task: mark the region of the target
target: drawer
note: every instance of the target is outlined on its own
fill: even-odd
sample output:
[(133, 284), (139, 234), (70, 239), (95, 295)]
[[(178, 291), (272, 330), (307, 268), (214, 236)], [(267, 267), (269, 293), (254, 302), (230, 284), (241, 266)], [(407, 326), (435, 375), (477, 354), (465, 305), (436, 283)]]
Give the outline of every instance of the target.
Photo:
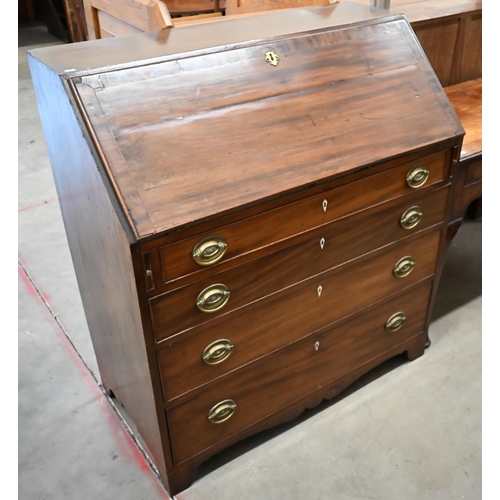
[[(449, 188), (445, 187), (434, 191), (421, 193), (388, 202), (337, 220), (305, 233), (290, 240), (290, 246), (215, 274), (194, 283), (149, 299), (156, 326), (161, 324), (159, 337), (168, 337), (211, 320), (216, 317), (304, 280), (413, 233), (444, 221)], [(197, 302), (214, 294), (220, 290), (220, 301), (205, 313), (197, 307)], [(403, 228), (401, 221), (406, 214), (416, 213), (417, 208), (422, 215), (417, 225), (408, 229)], [(227, 301), (225, 295), (227, 289), (230, 295)]]
[[(159, 344), (158, 354), (164, 397), (168, 401), (286, 345), (298, 340), (391, 295), (434, 275), (440, 232), (433, 230), (423, 236), (395, 244), (315, 277), (202, 325), (182, 334), (170, 338)], [(229, 341), (232, 348), (228, 357), (221, 362), (208, 365), (202, 358), (208, 347), (221, 341)], [(402, 278), (394, 277), (393, 268), (402, 257), (412, 255), (416, 263), (412, 273)]]
[[(163, 279), (165, 283), (191, 273), (208, 274), (207, 269), (237, 258), (273, 243), (277, 242), (352, 213), (412, 192), (416, 189), (424, 189), (443, 180), (448, 175), (447, 150), (426, 157), (359, 180), (288, 205), (222, 227), (217, 230), (203, 233), (159, 248)], [(422, 187), (410, 188), (406, 181), (408, 173), (421, 166), (430, 172)], [(193, 252), (200, 255), (199, 259), (204, 260), (201, 265), (194, 261)]]
[[(319, 333), (248, 366), (221, 380), (200, 392), (193, 398), (167, 410), (167, 415), (174, 457), (177, 464), (221, 442), (249, 426), (282, 409), (297, 400), (333, 382), (424, 330), (431, 288), (431, 282), (415, 288), (332, 329)], [(236, 405), (234, 413), (225, 421), (218, 423), (211, 423), (208, 413), (220, 403), (231, 399)], [(403, 312), (406, 318), (398, 331), (388, 331), (385, 324), (392, 315)], [(227, 406), (228, 415), (231, 407)]]
[(478, 182), (482, 180), (482, 157), (481, 160), (471, 162), (468, 166), (466, 175), (465, 184), (467, 186)]

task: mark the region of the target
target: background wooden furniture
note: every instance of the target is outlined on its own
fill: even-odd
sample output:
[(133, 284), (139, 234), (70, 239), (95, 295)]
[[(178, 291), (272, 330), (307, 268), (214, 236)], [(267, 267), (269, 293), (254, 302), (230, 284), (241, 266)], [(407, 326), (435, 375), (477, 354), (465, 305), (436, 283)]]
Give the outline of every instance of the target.
[(416, 22), (412, 26), (441, 83), (445, 87), (466, 81), (477, 79), (482, 76), (482, 10), (479, 9), (441, 18)]
[(18, 23), (23, 23), (37, 20), (36, 19), (36, 14), (34, 4), (34, 0), (18, 0)]
[[(254, 15), (273, 10), (318, 5), (326, 5), (349, 0), (226, 0), (160, 0), (84, 0), (89, 39), (95, 39), (102, 23), (103, 36), (116, 36), (143, 31), (151, 31), (176, 26), (183, 27), (195, 24), (223, 21), (230, 16), (241, 16)], [(391, 11), (404, 13), (410, 22), (443, 86), (481, 77), (482, 9), (482, 0), (391, 0)], [(370, 0), (356, 0), (361, 4), (370, 5)], [(162, 3), (167, 6), (168, 14), (163, 9)]]
[[(454, 184), (454, 204), (452, 222), (450, 226), (450, 240), (457, 231), (471, 203), (480, 207), (482, 193), (482, 0), (391, 0), (391, 11), (402, 11), (410, 22), (439, 80), (445, 89), (466, 131), (460, 161), (456, 166), (454, 174), (459, 180)], [(359, 2), (369, 6), (369, 0), (357, 0)], [(480, 216), (480, 209), (475, 213)]]
[(439, 269), (444, 259), (454, 166), (458, 163), (464, 130), (404, 16), (383, 17), (363, 5), (344, 3), (333, 6), (290, 10), (225, 21), (215, 31), (208, 25), (89, 42), (82, 47), (51, 47), (32, 51), (29, 59), (63, 217), (103, 384), (123, 404), (134, 421), (169, 491), (174, 494), (189, 485), (199, 463), (223, 448), (255, 432), (287, 420), (339, 392), (376, 365), (401, 352), (414, 359), (424, 353)]
[(18, 5), (18, 24), (42, 22), (50, 33), (57, 38), (66, 42), (79, 42), (87, 39), (82, 0), (19, 0)]
[(84, 18), (83, 0), (64, 0), (64, 4), (69, 35), (72, 42), (79, 42), (87, 40), (86, 26)]
[(228, 16), (242, 14), (251, 14), (259, 12), (274, 10), (315, 6), (327, 5), (339, 2), (336, 0), (259, 0), (227, 0), (226, 15)]
[(167, 7), (172, 17), (183, 16), (207, 14), (219, 12), (225, 9), (226, 5), (225, 0), (163, 0)]
[[(482, 0), (462, 0), (456, 2), (436, 1), (433, 6), (423, 1), (407, 6), (413, 19), (412, 26), (424, 50), (459, 117), (466, 131), (459, 163), (455, 166), (454, 175), (457, 179), (454, 184), (452, 217), (449, 230), (449, 241), (455, 235), (470, 207), (474, 205), (473, 216), (481, 217), (482, 177)], [(427, 11), (420, 7), (430, 7)]]
[(449, 99), (457, 113), (466, 133), (461, 151), (460, 160), (454, 172), (456, 179), (454, 186), (452, 212), (449, 233), (450, 240), (454, 237), (461, 225), (464, 217), (468, 212), (471, 217), (477, 218), (482, 216), (482, 101), (482, 77), (450, 86), (445, 89)]
[(173, 26), (172, 20), (165, 4), (160, 0), (84, 0), (85, 14), (89, 40), (127, 35), (158, 30)]
[(96, 39), (114, 37), (158, 30), (202, 22), (222, 17), (222, 10), (225, 6), (225, 1), (221, 2), (214, 0), (187, 1), (173, 0), (169, 1), (163, 0), (84, 0), (88, 39)]

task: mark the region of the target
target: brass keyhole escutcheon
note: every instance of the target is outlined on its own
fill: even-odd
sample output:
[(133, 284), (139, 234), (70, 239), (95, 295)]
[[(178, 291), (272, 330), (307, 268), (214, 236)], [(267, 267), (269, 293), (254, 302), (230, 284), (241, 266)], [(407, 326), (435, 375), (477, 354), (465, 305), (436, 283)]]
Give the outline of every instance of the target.
[(320, 246), (321, 250), (323, 250), (325, 246), (325, 242), (326, 244), (325, 238), (321, 238), (320, 242)]
[(223, 284), (213, 284), (199, 293), (196, 302), (198, 309), (206, 313), (216, 312), (226, 305), (230, 297), (230, 290)]
[(406, 319), (406, 315), (402, 312), (401, 311), (392, 315), (387, 321), (385, 326), (388, 331), (393, 332), (398, 331), (402, 326)]
[(315, 347), (315, 351), (318, 351), (320, 346), (320, 345), (319, 341), (316, 341), (314, 347)]
[(410, 170), (407, 174), (406, 178), (406, 182), (409, 187), (414, 189), (420, 187), (424, 185), (428, 179), (429, 175), (429, 170), (422, 165), (417, 165)]
[(400, 220), (400, 224), (403, 228), (408, 230), (413, 228), (417, 226), (421, 220), (423, 216), (423, 212), (421, 208), (417, 206), (413, 206), (408, 209), (401, 215)]
[(415, 266), (415, 260), (410, 256), (405, 256), (396, 263), (394, 267), (393, 272), (396, 277), (401, 278), (408, 276), (411, 273)]
[(211, 410), (209, 411), (208, 418), (211, 423), (217, 424), (222, 423), (226, 421), (233, 415), (235, 411), (237, 406), (235, 401), (231, 399), (226, 400), (222, 401), (213, 406)]
[(325, 198), (322, 203), (323, 211), (326, 213), (328, 205), (328, 202)]
[(202, 357), (203, 360), (206, 364), (211, 365), (219, 364), (220, 363), (227, 359), (230, 355), (234, 346), (228, 339), (220, 339), (213, 342), (206, 347), (203, 352)]
[(323, 290), (323, 288), (320, 284), (317, 289), (318, 297), (322, 297), (321, 296)]
[(265, 58), (266, 62), (276, 67), (277, 66), (279, 61), (279, 57), (276, 53), (272, 51), (269, 51), (265, 53)]

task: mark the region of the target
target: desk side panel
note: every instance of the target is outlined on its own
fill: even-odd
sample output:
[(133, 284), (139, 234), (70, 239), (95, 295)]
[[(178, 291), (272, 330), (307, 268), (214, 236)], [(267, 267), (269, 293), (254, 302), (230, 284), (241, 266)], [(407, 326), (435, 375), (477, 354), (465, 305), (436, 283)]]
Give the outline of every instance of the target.
[(69, 245), (85, 312), (103, 384), (106, 388), (112, 390), (131, 417), (162, 475), (166, 477), (158, 420), (132, 264), (129, 241), (110, 200), (99, 171), (100, 166), (89, 146), (86, 136), (63, 80), (36, 59), (30, 56), (29, 61), (42, 123)]

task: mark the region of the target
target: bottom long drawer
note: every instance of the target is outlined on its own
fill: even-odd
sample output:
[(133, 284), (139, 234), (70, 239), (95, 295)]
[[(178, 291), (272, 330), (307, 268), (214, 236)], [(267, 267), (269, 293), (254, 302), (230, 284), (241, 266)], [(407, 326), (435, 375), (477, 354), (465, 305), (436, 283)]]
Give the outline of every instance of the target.
[[(428, 282), (349, 320), (331, 329), (309, 337), (257, 362), (253, 363), (207, 387), (195, 397), (167, 410), (167, 416), (175, 462), (179, 463), (215, 445), (219, 442), (301, 398), (331, 383), (424, 330), (432, 282)], [(390, 317), (392, 330), (386, 326)]]

